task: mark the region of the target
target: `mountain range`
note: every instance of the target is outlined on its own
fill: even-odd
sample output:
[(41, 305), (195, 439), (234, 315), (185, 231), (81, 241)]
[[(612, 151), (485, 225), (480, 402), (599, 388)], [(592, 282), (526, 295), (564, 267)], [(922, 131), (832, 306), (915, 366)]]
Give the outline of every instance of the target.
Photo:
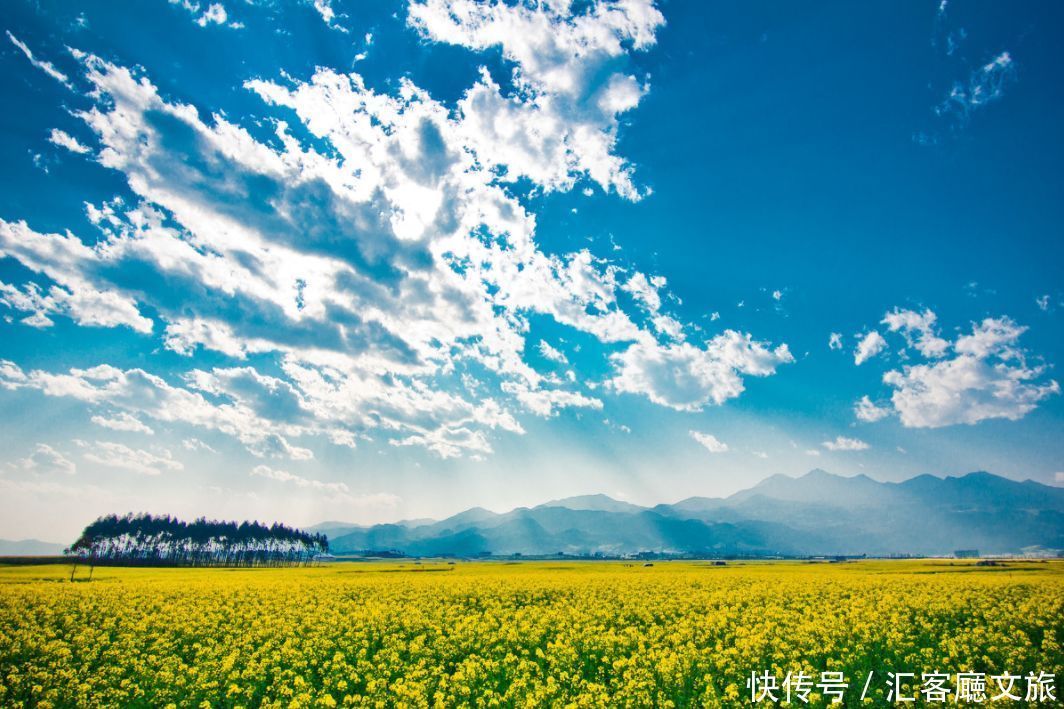
[(36, 539), (14, 540), (8, 540), (0, 539), (0, 556), (52, 556), (61, 554), (66, 545), (41, 541)]
[(392, 551), (414, 556), (595, 554), (614, 555), (655, 552), (716, 556), (915, 555), (944, 555), (960, 549), (976, 549), (988, 555), (1064, 549), (1064, 489), (1030, 481), (1018, 482), (984, 472), (943, 478), (925, 474), (899, 483), (880, 482), (864, 475), (842, 477), (817, 469), (797, 478), (777, 474), (726, 498), (691, 497), (672, 504), (644, 507), (601, 495), (572, 497), (501, 513), (475, 507), (440, 521), (421, 519), (369, 526), (327, 522), (310, 529), (328, 535), (333, 554)]

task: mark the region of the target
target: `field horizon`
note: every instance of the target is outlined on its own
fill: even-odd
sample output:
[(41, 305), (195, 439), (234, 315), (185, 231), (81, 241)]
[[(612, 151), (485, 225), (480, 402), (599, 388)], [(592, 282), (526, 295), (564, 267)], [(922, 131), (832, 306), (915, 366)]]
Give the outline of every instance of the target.
[[(546, 555), (567, 554), (620, 556), (651, 552), (708, 556), (946, 556), (958, 550), (980, 551), (984, 554), (1053, 557), (1064, 553), (1064, 490), (1030, 480), (1018, 481), (980, 471), (956, 476), (921, 475), (898, 481), (880, 481), (864, 473), (844, 477), (816, 468), (800, 476), (771, 475), (749, 488), (721, 498), (688, 497), (671, 504), (642, 505), (601, 494), (578, 495), (498, 512), (475, 506), (443, 519), (413, 519), (374, 525), (328, 521), (302, 527), (309, 532), (325, 534), (334, 553), (394, 552), (409, 556)], [(0, 542), (0, 556), (46, 555), (60, 552), (67, 544)]]

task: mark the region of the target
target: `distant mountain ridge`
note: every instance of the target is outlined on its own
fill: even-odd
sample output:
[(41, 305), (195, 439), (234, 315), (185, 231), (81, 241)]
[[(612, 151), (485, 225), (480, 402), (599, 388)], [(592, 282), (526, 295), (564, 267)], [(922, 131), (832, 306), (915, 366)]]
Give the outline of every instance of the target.
[(777, 474), (726, 498), (691, 497), (676, 503), (645, 507), (599, 495), (578, 496), (498, 513), (475, 507), (440, 521), (418, 520), (365, 527), (340, 523), (322, 523), (311, 530), (327, 533), (334, 553), (390, 550), (416, 556), (496, 554), (624, 554), (658, 552), (710, 555), (941, 555), (960, 549), (978, 549), (983, 553), (1018, 553), (1030, 548), (1064, 550), (1064, 489), (1029, 481), (1018, 482), (984, 472), (941, 478), (925, 474), (899, 483), (880, 482), (866, 476), (843, 477), (817, 469), (797, 478)]
[(35, 539), (15, 540), (0, 540), (0, 556), (56, 556), (62, 554), (65, 547), (63, 544), (46, 542)]

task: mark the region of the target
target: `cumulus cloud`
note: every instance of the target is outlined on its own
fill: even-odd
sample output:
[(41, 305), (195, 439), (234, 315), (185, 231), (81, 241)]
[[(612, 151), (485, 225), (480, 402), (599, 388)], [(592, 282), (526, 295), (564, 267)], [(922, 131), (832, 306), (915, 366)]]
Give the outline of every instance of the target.
[(183, 464), (174, 459), (170, 451), (165, 449), (159, 449), (159, 454), (141, 449), (135, 449), (118, 443), (103, 441), (88, 442), (80, 441), (78, 443), (86, 450), (81, 456), (86, 460), (106, 468), (126, 470), (142, 475), (157, 476), (167, 472), (184, 470)]
[(225, 24), (227, 20), (227, 12), (222, 4), (216, 3), (211, 3), (197, 20), (197, 24), (204, 28), (208, 24)]
[[(228, 13), (225, 7), (220, 3), (210, 3), (204, 8), (200, 3), (193, 0), (169, 0), (171, 4), (182, 8), (195, 17), (195, 23), (201, 27), (206, 27), (210, 25), (226, 25), (228, 21)], [(232, 22), (228, 26), (235, 28), (243, 27), (242, 23)]]
[(147, 435), (154, 435), (154, 430), (130, 414), (125, 412), (120, 412), (112, 416), (108, 416), (96, 415), (91, 418), (91, 422), (97, 425), (114, 430), (143, 433)]
[(46, 444), (38, 443), (35, 448), (34, 452), (25, 458), (20, 459), (8, 464), (11, 467), (37, 474), (59, 473), (72, 476), (76, 471), (76, 464), (59, 451)]
[(869, 449), (870, 445), (861, 440), (854, 438), (846, 437), (839, 435), (834, 440), (824, 441), (822, 444), (823, 447), (831, 451), (860, 451)]
[(983, 359), (993, 356), (1011, 360), (1020, 357), (1022, 353), (1016, 347), (1018, 339), (1028, 329), (1007, 318), (986, 318), (980, 323), (974, 324), (971, 334), (958, 337), (952, 347), (958, 354)]
[[(49, 372), (0, 364), (0, 387), (25, 387), (113, 409), (138, 420), (179, 423), (233, 436), (255, 455), (303, 460), (314, 454), (297, 440), (308, 435), (347, 447), (369, 437), (401, 446), (420, 445), (442, 456), (489, 454), (492, 432), (524, 433), (518, 413), (549, 416), (566, 407), (601, 409), (602, 402), (575, 372), (540, 374), (526, 359), (533, 323), (543, 318), (590, 336), (586, 357), (606, 360), (609, 391), (641, 394), (672, 409), (693, 410), (740, 395), (744, 376), (767, 376), (792, 358), (788, 350), (730, 330), (699, 345), (686, 341), (692, 328), (667, 310), (663, 279), (582, 251), (547, 254), (536, 241), (535, 222), (516, 190), (557, 191), (593, 182), (630, 200), (641, 197), (633, 167), (615, 152), (618, 122), (647, 92), (648, 79), (631, 74), (630, 54), (651, 47), (663, 19), (650, 1), (517, 4), (412, 2), (408, 23), (427, 40), (500, 53), (513, 70), (506, 80), (483, 71), (453, 107), (404, 78), (386, 93), (369, 88), (360, 75), (320, 68), (304, 78), (286, 74), (251, 79), (242, 87), (260, 100), (272, 137), (244, 126), (237, 115), (211, 113), (162, 97), (149, 76), (75, 49), (89, 91), (75, 113), (95, 136), (93, 159), (125, 179), (133, 197), (87, 205), (90, 233), (41, 233), (22, 221), (0, 221), (0, 255), (20, 261), (34, 276), (19, 283), (0, 283), (0, 302), (37, 328), (66, 316), (81, 325), (129, 328), (191, 361), (183, 378), (100, 366)], [(236, 361), (239, 366), (194, 367), (203, 351)], [(179, 1), (206, 22), (217, 22), (221, 12)], [(336, 20), (329, 2), (315, 5), (325, 21)], [(544, 342), (539, 354), (553, 360), (562, 353)], [(476, 379), (476, 391), (454, 384)]]
[(884, 350), (886, 346), (886, 341), (878, 331), (872, 330), (859, 340), (858, 344), (854, 351), (854, 363), (859, 366)]
[(869, 422), (876, 422), (891, 415), (892, 411), (890, 407), (881, 407), (871, 400), (869, 396), (865, 395), (854, 405), (854, 411), (857, 418), (862, 421)]
[[(973, 424), (989, 419), (1018, 420), (1036, 408), (1041, 401), (1061, 391), (1058, 382), (1044, 377), (1047, 367), (1044, 363), (1029, 363), (1029, 355), (1018, 343), (1026, 329), (1007, 317), (989, 318), (973, 324), (970, 333), (957, 336), (953, 341), (944, 340), (934, 332), (935, 314), (929, 310), (922, 313), (895, 310), (884, 319), (890, 330), (904, 335), (907, 348), (928, 360), (886, 372), (882, 379), (891, 389), (891, 413), (896, 413), (905, 427), (934, 428), (959, 424)], [(886, 416), (886, 410), (865, 397), (855, 407), (858, 419), (873, 421)]]
[(692, 438), (707, 449), (710, 453), (721, 453), (726, 452), (730, 449), (726, 444), (717, 439), (714, 435), (707, 433), (692, 430), (688, 432)]
[(655, 403), (682, 411), (698, 411), (710, 403), (718, 405), (744, 392), (742, 375), (765, 376), (773, 374), (779, 365), (792, 362), (793, 358), (785, 344), (774, 349), (753, 339), (751, 335), (728, 330), (706, 342), (704, 349), (685, 342), (675, 345), (662, 345), (651, 343), (638, 343), (612, 357), (619, 373), (607, 383), (617, 392), (642, 394)]
[(621, 288), (629, 293), (645, 308), (652, 313), (656, 313), (660, 310), (662, 303), (659, 290), (666, 285), (666, 280), (662, 277), (648, 278), (644, 273), (634, 273)]
[(547, 190), (571, 189), (577, 176), (584, 175), (606, 189), (613, 188), (628, 199), (637, 199), (641, 194), (632, 181), (632, 168), (613, 153), (619, 115), (635, 107), (646, 91), (645, 83), (620, 69), (627, 47), (639, 51), (654, 45), (656, 30), (665, 20), (650, 0), (625, 0), (621, 2), (590, 2), (581, 11), (568, 2), (526, 4), (480, 3), (469, 0), (427, 0), (411, 2), (407, 21), (428, 39), (459, 45), (481, 51), (497, 46), (514, 66), (512, 80), (516, 89), (506, 95), (486, 72), (460, 103), (468, 143), (494, 168), (505, 169), (508, 180), (526, 176)]
[(829, 338), (828, 345), (830, 350), (841, 350), (843, 347), (843, 337), (841, 333), (831, 332)]
[(1018, 420), (1035, 409), (1042, 400), (1061, 391), (1055, 380), (1039, 383), (1035, 381), (1044, 371), (1044, 367), (1029, 367), (1019, 362), (991, 361), (970, 355), (961, 355), (939, 363), (910, 366), (884, 374), (884, 382), (893, 387), (892, 402), (903, 424), (908, 427), (933, 428), (959, 424), (974, 424), (987, 419), (1000, 418)]
[(939, 357), (946, 353), (950, 344), (936, 334), (936, 314), (927, 308), (921, 313), (911, 310), (896, 308), (891, 312), (887, 313), (882, 322), (892, 332), (899, 332), (903, 334), (909, 346), (916, 349), (919, 353), (927, 357)]

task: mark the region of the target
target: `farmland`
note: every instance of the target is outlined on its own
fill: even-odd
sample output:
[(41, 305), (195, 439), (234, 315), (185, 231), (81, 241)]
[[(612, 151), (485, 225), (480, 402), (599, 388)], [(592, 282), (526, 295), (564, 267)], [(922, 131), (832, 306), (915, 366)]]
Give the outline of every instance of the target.
[(1060, 673), (1064, 666), (1064, 563), (1014, 562), (992, 568), (947, 561), (867, 561), (848, 564), (660, 562), (650, 565), (616, 562), (402, 562), (338, 563), (316, 568), (256, 569), (96, 569), (91, 581), (69, 581), (69, 565), (0, 567), (0, 706), (136, 705), (143, 706), (568, 706), (718, 706), (748, 703), (750, 673), (811, 676), (810, 706), (829, 702), (819, 683), (824, 672), (842, 672), (849, 685), (842, 704), (856, 707), (863, 689), (873, 704), (886, 706), (892, 687), (887, 672), (912, 672), (916, 677), (901, 690), (920, 697), (922, 673), (985, 672), (988, 698), (999, 693), (991, 675), (1018, 675), (1013, 692), (1023, 697), (1028, 673)]

